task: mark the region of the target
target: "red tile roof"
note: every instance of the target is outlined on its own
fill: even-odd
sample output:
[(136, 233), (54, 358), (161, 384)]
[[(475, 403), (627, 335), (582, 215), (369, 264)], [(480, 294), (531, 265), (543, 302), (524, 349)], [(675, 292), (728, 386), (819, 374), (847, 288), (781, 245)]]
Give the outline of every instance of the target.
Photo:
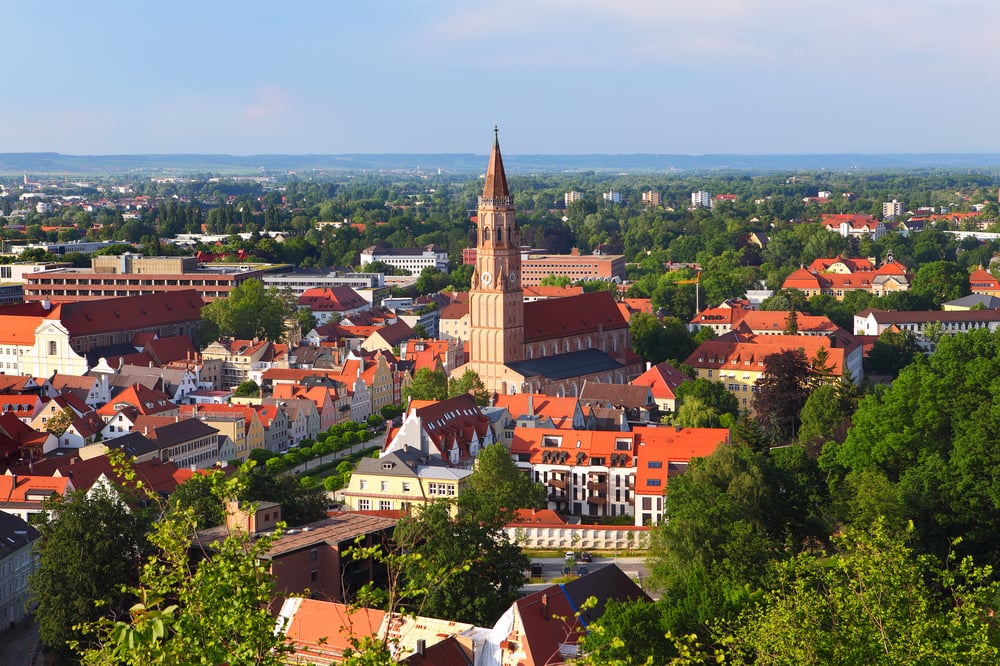
[(528, 343), (573, 335), (588, 334), (603, 331), (628, 329), (628, 324), (622, 315), (612, 295), (604, 290), (565, 298), (528, 302), (524, 304), (524, 342)]

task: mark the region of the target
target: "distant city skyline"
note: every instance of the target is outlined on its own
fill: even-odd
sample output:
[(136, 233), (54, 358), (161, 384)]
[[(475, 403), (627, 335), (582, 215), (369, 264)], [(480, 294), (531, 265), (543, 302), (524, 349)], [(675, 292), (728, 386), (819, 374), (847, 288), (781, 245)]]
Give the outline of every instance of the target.
[(101, 0), (89, 3), (17, 3), (3, 12), (8, 85), (0, 109), (0, 152), (56, 152), (73, 155), (184, 153), (205, 154), (486, 153), (497, 123), (506, 154), (738, 154), (1000, 152), (993, 114), (1000, 95), (1000, 46), (991, 33), (1000, 22), (1000, 4), (986, 0), (848, 0), (835, 4), (766, 0), (704, 0), (700, 2), (549, 0), (332, 3), (305, 0), (282, 5), (251, 0), (241, 3), (129, 3)]

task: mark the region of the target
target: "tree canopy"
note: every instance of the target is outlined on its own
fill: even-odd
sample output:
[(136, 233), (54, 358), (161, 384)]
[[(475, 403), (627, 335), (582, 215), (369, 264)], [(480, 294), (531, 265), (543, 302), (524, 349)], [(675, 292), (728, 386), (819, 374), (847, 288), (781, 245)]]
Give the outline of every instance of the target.
[(251, 278), (233, 287), (226, 298), (218, 298), (202, 308), (202, 320), (207, 330), (218, 336), (240, 339), (252, 339), (256, 338), (279, 342), (285, 337), (285, 320), (296, 315), (294, 310), (290, 305), (287, 298), (272, 288), (265, 288), (260, 280)]

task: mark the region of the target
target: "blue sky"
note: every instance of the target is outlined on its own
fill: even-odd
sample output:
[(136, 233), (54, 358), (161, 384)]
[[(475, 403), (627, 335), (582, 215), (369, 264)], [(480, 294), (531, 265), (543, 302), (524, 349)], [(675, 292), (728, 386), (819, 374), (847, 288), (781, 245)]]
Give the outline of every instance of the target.
[(6, 84), (0, 103), (0, 152), (52, 151), (70, 154), (202, 153), (487, 153), (497, 123), (505, 153), (681, 153), (1000, 152), (996, 109), (1000, 95), (1000, 3), (995, 0), (480, 0), (347, 0), (114, 2), (114, 0), (7, 3), (1, 22)]

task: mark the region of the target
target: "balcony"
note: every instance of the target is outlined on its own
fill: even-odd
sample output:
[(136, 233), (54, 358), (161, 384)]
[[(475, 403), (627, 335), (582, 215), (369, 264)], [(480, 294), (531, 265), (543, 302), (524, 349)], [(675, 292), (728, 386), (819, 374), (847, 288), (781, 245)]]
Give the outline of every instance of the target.
[(606, 496), (600, 495), (593, 495), (587, 498), (587, 504), (604, 505), (608, 502)]
[(606, 492), (608, 487), (607, 482), (599, 481), (591, 481), (586, 484), (587, 489), (591, 491)]
[(550, 493), (547, 498), (548, 502), (560, 503), (564, 503), (568, 501), (567, 495), (560, 493)]
[(567, 486), (567, 482), (563, 479), (557, 478), (551, 478), (547, 481), (547, 485), (564, 490), (565, 490)]

